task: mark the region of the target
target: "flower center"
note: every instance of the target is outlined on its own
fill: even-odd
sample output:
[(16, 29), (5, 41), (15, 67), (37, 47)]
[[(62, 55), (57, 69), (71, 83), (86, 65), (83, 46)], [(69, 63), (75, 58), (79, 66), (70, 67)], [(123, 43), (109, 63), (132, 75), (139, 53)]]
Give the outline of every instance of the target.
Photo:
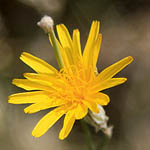
[(59, 72), (58, 75), (58, 79), (61, 84), (59, 86), (57, 90), (57, 97), (69, 102), (78, 103), (82, 103), (82, 102), (85, 98), (90, 92), (90, 84), (94, 77), (94, 72), (93, 72), (90, 70), (85, 70), (81, 68), (77, 68), (76, 66), (73, 66), (68, 69), (64, 69)]

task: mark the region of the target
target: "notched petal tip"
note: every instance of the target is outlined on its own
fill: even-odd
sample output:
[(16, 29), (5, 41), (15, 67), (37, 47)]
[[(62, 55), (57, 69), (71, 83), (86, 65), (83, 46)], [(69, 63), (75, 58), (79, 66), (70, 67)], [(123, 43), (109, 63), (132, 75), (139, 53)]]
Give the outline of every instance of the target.
[(20, 56), (21, 61), (23, 57), (29, 55), (30, 55), (30, 54), (26, 52), (22, 52)]
[(33, 73), (23, 73), (23, 76), (28, 79), (31, 77), (35, 76), (33, 77), (35, 77), (39, 74)]
[(8, 98), (8, 103), (13, 104), (17, 104), (13, 98), (13, 96), (11, 94)]
[(58, 24), (57, 26), (56, 24), (56, 29), (59, 30), (60, 28), (63, 29), (67, 30), (66, 26), (63, 24)]
[(101, 105), (103, 106), (107, 106), (110, 102), (110, 98), (108, 97), (107, 101), (106, 101)]
[(24, 113), (29, 114), (35, 113), (34, 112), (34, 108), (33, 110), (31, 109), (30, 108), (31, 105), (29, 106), (24, 109)]
[(23, 75), (26, 79), (30, 73), (23, 73)]
[(72, 31), (76, 32), (79, 32), (79, 29), (75, 29)]
[(61, 24), (57, 24), (56, 27), (63, 26), (65, 24), (59, 23)]
[(40, 134), (42, 133), (36, 130), (35, 131), (35, 127), (32, 131), (32, 136), (36, 138), (40, 138), (43, 134)]
[(110, 98), (107, 94), (103, 94), (105, 95), (105, 100), (103, 100), (103, 102), (99, 105), (104, 106), (108, 105), (109, 101), (110, 103)]
[(122, 83), (126, 82), (127, 80), (127, 78), (122, 78)]
[(96, 23), (100, 24), (100, 21), (96, 20), (94, 20), (93, 19), (92, 24)]
[(102, 34), (100, 32), (98, 35), (99, 40), (100, 39), (102, 39)]
[(130, 63), (134, 60), (132, 56), (129, 56), (127, 57)]
[(12, 84), (16, 85), (18, 79), (13, 79), (12, 82)]
[(15, 95), (17, 94), (13, 94), (9, 96), (8, 97), (8, 103), (15, 104), (19, 104), (16, 102)]
[(13, 104), (13, 100), (11, 100), (8, 96), (8, 103), (9, 103)]
[(59, 133), (59, 138), (60, 140), (64, 140), (65, 138), (63, 135), (62, 137)]
[(26, 113), (31, 114), (31, 112), (25, 108), (24, 111), (24, 113), (28, 114)]
[(33, 130), (32, 132), (32, 136), (34, 136), (36, 138), (40, 138), (41, 135), (40, 135)]

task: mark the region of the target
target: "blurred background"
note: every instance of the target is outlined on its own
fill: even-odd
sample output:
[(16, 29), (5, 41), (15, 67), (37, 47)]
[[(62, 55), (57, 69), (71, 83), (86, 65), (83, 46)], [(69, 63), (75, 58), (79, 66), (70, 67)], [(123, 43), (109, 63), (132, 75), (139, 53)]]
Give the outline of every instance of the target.
[(25, 51), (43, 59), (52, 65), (58, 68), (52, 47), (50, 46), (47, 35), (35, 24), (46, 14), (52, 16), (55, 21), (55, 24), (64, 23), (68, 28), (71, 34), (74, 28), (79, 28), (81, 34), (82, 50), (87, 38), (92, 20), (101, 20), (101, 32), (103, 35), (102, 46), (97, 67), (99, 71), (119, 60), (129, 55), (134, 56), (134, 62), (116, 76), (126, 77), (129, 79), (125, 84), (103, 91), (111, 96), (111, 102), (105, 109), (107, 114), (110, 118), (109, 123), (114, 125), (114, 130), (112, 139), (108, 142), (105, 143), (102, 132), (95, 133), (94, 128), (90, 127), (94, 140), (97, 145), (100, 143), (104, 145), (102, 150), (149, 150), (150, 146), (150, 116), (150, 78), (150, 4), (149, 0), (91, 0), (6, 0), (0, 0), (0, 149), (5, 150), (87, 150), (88, 148), (79, 122), (76, 123), (71, 133), (67, 139), (63, 141), (58, 140), (58, 135), (61, 128), (63, 119), (59, 120), (45, 135), (38, 139), (35, 139), (31, 134), (32, 130), (40, 118), (45, 115), (48, 111), (44, 111), (34, 114), (29, 115), (24, 113), (23, 110), (26, 105), (16, 105), (8, 104), (8, 97), (10, 94), (24, 91), (10, 84), (13, 78), (20, 78), (24, 72), (29, 72), (33, 71), (19, 60), (21, 52)]

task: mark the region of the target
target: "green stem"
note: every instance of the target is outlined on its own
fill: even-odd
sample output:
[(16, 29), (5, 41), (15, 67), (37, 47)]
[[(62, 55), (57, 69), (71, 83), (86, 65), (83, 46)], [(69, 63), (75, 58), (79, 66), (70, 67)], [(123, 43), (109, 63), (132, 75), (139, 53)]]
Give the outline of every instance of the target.
[(91, 134), (87, 124), (84, 120), (81, 120), (81, 125), (83, 130), (85, 134), (85, 136), (89, 149), (90, 150), (95, 150), (95, 146), (93, 142)]
[(57, 61), (60, 69), (64, 68), (63, 60), (62, 59), (59, 48), (57, 42), (55, 34), (53, 29), (51, 30), (50, 30), (49, 34), (49, 38), (52, 43), (52, 45), (54, 49)]
[(98, 144), (98, 148), (101, 150), (104, 150), (105, 146), (108, 145), (108, 144), (110, 140), (110, 138), (105, 135), (104, 134), (102, 139), (101, 137), (101, 141), (99, 145)]

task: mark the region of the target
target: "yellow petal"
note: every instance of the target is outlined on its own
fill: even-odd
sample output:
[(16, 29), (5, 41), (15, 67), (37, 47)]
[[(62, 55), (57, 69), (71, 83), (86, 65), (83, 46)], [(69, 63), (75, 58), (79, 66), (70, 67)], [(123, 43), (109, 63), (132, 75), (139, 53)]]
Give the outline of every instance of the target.
[(26, 90), (44, 90), (50, 92), (55, 90), (51, 87), (45, 84), (40, 83), (31, 81), (26, 79), (14, 79), (12, 82), (13, 84), (17, 86)]
[(89, 60), (85, 60), (84, 58), (84, 63), (86, 68), (88, 68), (89, 69), (92, 65), (92, 71), (95, 71), (96, 67), (96, 62), (97, 64), (98, 57), (100, 50), (101, 43), (102, 39), (102, 34), (98, 34), (96, 41), (94, 42), (92, 47), (90, 51), (89, 52), (89, 57), (86, 58)]
[(24, 51), (20, 57), (20, 59), (34, 70), (39, 73), (41, 73), (54, 74), (58, 71), (57, 70), (46, 62), (41, 59), (34, 56), (28, 53), (25, 52)]
[(88, 107), (87, 106), (82, 104), (78, 104), (78, 105), (75, 111), (75, 118), (77, 119), (81, 119), (87, 115), (88, 111)]
[(84, 100), (83, 102), (92, 112), (99, 113), (99, 110), (96, 102), (95, 102), (91, 99), (87, 100)]
[(127, 82), (127, 78), (112, 78), (105, 81), (101, 82), (99, 81), (96, 85), (95, 83), (95, 87), (94, 85), (92, 89), (94, 91), (98, 91), (96, 92), (101, 91), (102, 91), (102, 90), (110, 88), (124, 83), (126, 80)]
[(97, 93), (93, 95), (92, 94), (93, 101), (94, 101), (98, 104), (102, 106), (107, 105), (110, 101), (110, 100), (109, 96), (103, 93), (99, 92)]
[(75, 48), (76, 52), (78, 56), (82, 56), (81, 50), (80, 37), (80, 33), (78, 29), (75, 29), (73, 32), (73, 44)]
[(70, 48), (66, 47), (64, 48), (63, 48), (65, 52), (65, 54), (69, 63), (69, 68), (71, 64), (72, 65), (75, 64), (74, 55), (72, 50), (74, 49), (71, 50)]
[(134, 60), (133, 59), (131, 56), (129, 56), (125, 58), (110, 66), (103, 70), (97, 77), (96, 82), (101, 81), (107, 80), (111, 78), (119, 72)]
[(63, 127), (60, 132), (59, 135), (59, 139), (63, 140), (63, 139), (67, 137), (71, 130), (74, 124), (75, 120), (75, 114), (74, 110), (70, 110), (72, 111), (68, 111), (65, 117)]
[(99, 34), (97, 38), (93, 52), (93, 59), (91, 63), (93, 64), (93, 69), (97, 68), (96, 67), (97, 62), (100, 50), (102, 39), (102, 34)]
[(80, 34), (79, 29), (78, 31), (77, 29), (73, 31), (73, 53), (75, 65), (78, 65), (80, 63), (81, 65), (82, 59), (81, 47), (80, 42)]
[(42, 83), (47, 83), (47, 85), (51, 85), (51, 83), (55, 81), (56, 79), (57, 81), (57, 77), (53, 75), (43, 74), (29, 73), (24, 73), (24, 77), (32, 81), (37, 81), (41, 83), (44, 82)]
[(36, 91), (34, 92), (28, 92), (13, 94), (9, 96), (9, 98), (8, 102), (14, 104), (18, 104), (33, 103), (37, 103), (42, 102), (49, 101), (49, 97), (48, 94), (49, 96), (48, 92), (42, 91)]
[(59, 107), (46, 114), (37, 124), (34, 129), (33, 128), (32, 134), (34, 137), (38, 137), (42, 136), (45, 132), (55, 124), (57, 120), (61, 118), (65, 113), (66, 111), (64, 107), (62, 106), (63, 107)]
[(64, 26), (66, 25), (61, 24), (59, 25), (56, 26), (56, 27), (59, 39), (63, 48), (69, 47), (67, 48), (72, 48), (72, 41), (69, 33), (66, 27)]
[(50, 108), (62, 105), (64, 104), (64, 101), (63, 101), (59, 99), (60, 100), (56, 99), (51, 99), (53, 98), (49, 99), (49, 101), (43, 102), (45, 101), (42, 102), (33, 104), (25, 108), (24, 111), (26, 113), (31, 113), (29, 114), (33, 113), (38, 112), (38, 111)]
[[(48, 102), (44, 102), (42, 103), (36, 103), (29, 106), (24, 109), (24, 112), (27, 113), (31, 114), (34, 113), (38, 112), (38, 111), (46, 109), (51, 108), (51, 104), (50, 106)], [(54, 105), (54, 107), (55, 107), (55, 106)]]
[(95, 45), (95, 43), (97, 39), (99, 31), (100, 26), (100, 22), (98, 21), (93, 21), (89, 35), (85, 48), (83, 54), (83, 60), (86, 68), (89, 67), (89, 61), (91, 62), (93, 55), (93, 49)]
[(57, 27), (58, 36), (62, 46), (64, 52), (63, 56), (64, 54), (63, 59), (64, 63), (68, 61), (69, 65), (69, 66), (75, 64), (75, 62), (77, 58), (75, 54), (75, 52), (78, 50), (73, 47), (73, 42), (70, 36), (69, 32), (65, 26), (66, 25), (61, 24), (59, 25), (55, 26)]
[(25, 72), (24, 77), (32, 81), (39, 82), (37, 83), (43, 84), (47, 86), (47, 85), (51, 87), (52, 87), (52, 88), (57, 90), (59, 87), (59, 89), (62, 88), (64, 89), (66, 85), (61, 79), (60, 80), (58, 76), (49, 75), (45, 74), (28, 73), (26, 73)]

